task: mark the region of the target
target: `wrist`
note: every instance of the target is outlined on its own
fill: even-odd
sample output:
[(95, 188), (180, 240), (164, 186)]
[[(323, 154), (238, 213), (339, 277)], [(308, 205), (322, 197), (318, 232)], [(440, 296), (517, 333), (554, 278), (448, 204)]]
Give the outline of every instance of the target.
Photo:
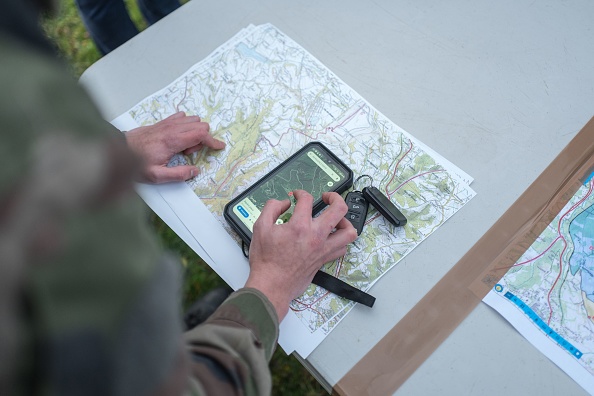
[(251, 288), (256, 289), (266, 296), (273, 306), (281, 323), (288, 311), (291, 299), (287, 294), (287, 292), (280, 287), (268, 283), (265, 279), (261, 279), (257, 277), (252, 277), (251, 274), (245, 285), (246, 288)]

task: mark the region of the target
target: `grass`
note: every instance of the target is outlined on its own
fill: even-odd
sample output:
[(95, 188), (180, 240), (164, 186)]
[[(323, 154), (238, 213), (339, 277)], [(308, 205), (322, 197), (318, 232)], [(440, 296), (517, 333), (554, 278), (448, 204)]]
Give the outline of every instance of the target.
[[(73, 75), (76, 79), (92, 64), (102, 57), (82, 24), (73, 0), (60, 0), (61, 8), (58, 15), (44, 20), (43, 25), (45, 31), (48, 36), (57, 46), (61, 55), (70, 67)], [(151, 224), (160, 238), (165, 248), (174, 252), (179, 256), (184, 269), (183, 302), (185, 308), (199, 296), (211, 289), (223, 284), (221, 278), (205, 264), (201, 258), (194, 252), (157, 216), (153, 214), (151, 218)], [(273, 357), (270, 365), (272, 373), (273, 385), (273, 395), (303, 395), (308, 396), (326, 394), (324, 390), (299, 362), (292, 356), (288, 356), (278, 348)], [(125, 0), (127, 6), (132, 19), (141, 31), (147, 26), (139, 10), (134, 1)]]

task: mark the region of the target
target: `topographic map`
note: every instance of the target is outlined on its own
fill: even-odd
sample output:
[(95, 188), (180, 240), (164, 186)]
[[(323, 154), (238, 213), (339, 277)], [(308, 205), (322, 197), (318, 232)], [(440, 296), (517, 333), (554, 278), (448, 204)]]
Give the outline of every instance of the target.
[[(572, 198), (534, 243), (511, 268), (484, 300), (501, 313), (524, 335), (587, 390), (594, 394), (594, 186), (594, 181), (589, 180)], [(535, 342), (535, 337), (542, 337), (542, 342)]]
[[(204, 152), (191, 158), (179, 158), (175, 161), (188, 161), (202, 166), (200, 174), (187, 183), (230, 234), (234, 234), (222, 217), (223, 207), (231, 200), (284, 160), (311, 141), (321, 141), (354, 171), (355, 177), (366, 174), (373, 178), (373, 183), (393, 201), (408, 218), (408, 224), (401, 228), (394, 228), (373, 210), (369, 212), (365, 229), (357, 241), (351, 245), (346, 256), (325, 266), (324, 270), (366, 291), (384, 274), (472, 198), (475, 194), (469, 185), (473, 179), (391, 122), (311, 55), (271, 24), (247, 27), (167, 87), (144, 100), (130, 110), (129, 115), (140, 125), (152, 124), (179, 110), (201, 117), (210, 124), (213, 135), (228, 144), (222, 152)], [(301, 297), (293, 301), (291, 309), (311, 331), (328, 333), (355, 304), (312, 285)]]

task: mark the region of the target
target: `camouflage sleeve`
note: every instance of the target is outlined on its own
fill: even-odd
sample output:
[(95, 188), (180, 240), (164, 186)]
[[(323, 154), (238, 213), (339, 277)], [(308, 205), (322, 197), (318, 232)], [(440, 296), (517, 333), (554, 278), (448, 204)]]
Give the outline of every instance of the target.
[[(0, 17), (0, 155), (3, 161), (0, 169), (0, 395), (180, 395), (185, 388), (187, 359), (179, 315), (179, 263), (163, 255), (157, 240), (147, 226), (147, 210), (132, 189), (133, 169), (128, 165), (133, 155), (126, 147), (124, 138), (104, 121), (88, 97), (65, 70), (61, 62), (33, 47), (20, 35), (4, 33), (2, 20), (28, 2), (12, 1)], [(20, 20), (37, 19), (16, 14), (11, 19), (17, 25), (26, 25)]]
[[(187, 334), (190, 352), (181, 338), (178, 298), (179, 283), (177, 263), (163, 255), (158, 242), (146, 224), (146, 208), (134, 194), (130, 180), (134, 173), (132, 155), (125, 146), (123, 137), (103, 121), (88, 97), (63, 69), (60, 62), (30, 46), (24, 39), (3, 33), (0, 13), (0, 150), (3, 161), (0, 176), (0, 394), (87, 395), (180, 395), (186, 387), (189, 360), (191, 364), (193, 393), (228, 394), (270, 394), (271, 382), (268, 366), (278, 335), (278, 319), (270, 302), (258, 291), (245, 289), (233, 294), (205, 324)], [(4, 11), (12, 13), (21, 2), (14, 0)]]
[(203, 325), (198, 326), (186, 333), (185, 337), (190, 349), (192, 378), (190, 382), (190, 394), (261, 395), (271, 394), (271, 380), (268, 364), (274, 351), (278, 337), (278, 317), (270, 301), (259, 291), (255, 289), (244, 288), (232, 294)]

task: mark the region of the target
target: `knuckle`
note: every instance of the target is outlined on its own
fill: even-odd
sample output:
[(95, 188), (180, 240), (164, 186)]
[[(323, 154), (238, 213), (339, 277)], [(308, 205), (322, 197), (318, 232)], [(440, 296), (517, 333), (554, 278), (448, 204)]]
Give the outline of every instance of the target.
[(204, 142), (209, 136), (209, 132), (208, 129), (203, 128), (199, 128), (197, 132), (197, 135), (200, 141), (200, 142)]
[(209, 134), (210, 129), (210, 125), (208, 123), (204, 122), (198, 122), (198, 123), (196, 126), (197, 130), (199, 134), (204, 136), (208, 134)]
[(357, 233), (357, 231), (352, 225), (349, 230), (347, 232), (347, 236), (349, 240), (349, 244), (350, 243), (356, 240), (358, 236)]
[(348, 206), (345, 201), (341, 199), (337, 203), (338, 209), (345, 213), (348, 211)]

